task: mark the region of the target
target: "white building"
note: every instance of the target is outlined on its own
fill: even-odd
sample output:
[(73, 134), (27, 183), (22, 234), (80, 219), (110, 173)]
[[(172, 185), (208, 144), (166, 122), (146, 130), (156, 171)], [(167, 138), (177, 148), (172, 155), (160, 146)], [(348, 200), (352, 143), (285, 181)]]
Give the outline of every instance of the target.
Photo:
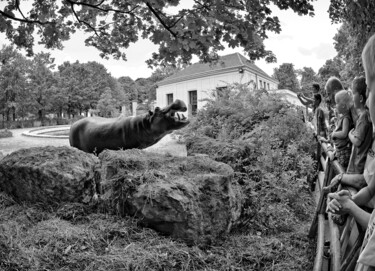
[(230, 84), (237, 83), (250, 83), (253, 89), (263, 89), (270, 90), (277, 89), (278, 85), (278, 81), (271, 77), (242, 55), (238, 53), (221, 56), (216, 64), (210, 64), (196, 63), (158, 83), (158, 87), (156, 91), (156, 105), (162, 108), (171, 103), (177, 99), (184, 101), (188, 107), (188, 116), (195, 114), (197, 110), (202, 108), (206, 102), (203, 99), (212, 97), (212, 92), (224, 88)]

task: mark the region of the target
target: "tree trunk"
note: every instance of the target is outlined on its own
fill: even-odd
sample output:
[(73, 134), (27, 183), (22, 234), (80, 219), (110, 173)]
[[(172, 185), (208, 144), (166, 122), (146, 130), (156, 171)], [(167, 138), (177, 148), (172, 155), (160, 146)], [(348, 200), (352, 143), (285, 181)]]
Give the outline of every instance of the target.
[(41, 122), (43, 119), (43, 112), (41, 108), (39, 111), (38, 109), (38, 118)]
[(14, 107), (12, 107), (13, 115), (12, 113), (13, 121), (16, 121), (16, 108)]
[(6, 110), (6, 121), (9, 122), (10, 120), (10, 110), (8, 107)]

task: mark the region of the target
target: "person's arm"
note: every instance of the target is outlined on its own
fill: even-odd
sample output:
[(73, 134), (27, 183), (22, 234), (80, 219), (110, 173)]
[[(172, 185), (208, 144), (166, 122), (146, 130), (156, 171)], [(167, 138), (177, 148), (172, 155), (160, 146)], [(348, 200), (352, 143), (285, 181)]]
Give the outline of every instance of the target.
[(332, 193), (328, 194), (328, 198), (332, 200), (327, 204), (327, 212), (342, 214), (344, 213), (348, 213), (353, 216), (356, 221), (365, 229), (366, 229), (370, 218), (370, 214), (365, 211), (358, 206), (354, 200), (350, 196), (350, 192), (346, 190), (342, 190), (336, 193)]
[(352, 129), (349, 133), (349, 138), (353, 144), (354, 145), (358, 147), (361, 145), (364, 140), (369, 128), (369, 125), (373, 125), (372, 124), (368, 122), (362, 121), (359, 119), (357, 121), (355, 129)]
[(309, 98), (305, 96), (302, 94), (302, 96), (306, 101), (307, 103), (312, 104), (314, 103), (314, 98)]
[(296, 96), (298, 97), (298, 98), (303, 105), (308, 106), (311, 104), (306, 100), (306, 98), (302, 96), (302, 94)]
[(353, 128), (349, 133), (348, 135), (350, 140), (354, 146), (359, 147), (362, 143), (362, 141), (358, 138), (354, 136), (355, 129)]
[(353, 200), (356, 204), (360, 205), (364, 205), (366, 204), (374, 197), (375, 193), (375, 175), (373, 175), (368, 183), (368, 186), (365, 187), (360, 190), (357, 194), (353, 196)]
[(323, 190), (327, 193), (336, 191), (339, 184), (342, 184), (353, 187), (359, 190), (365, 186), (367, 185), (367, 184), (364, 178), (363, 174), (338, 174), (333, 178), (328, 186), (323, 188)]
[(332, 138), (336, 138), (343, 139), (347, 137), (349, 132), (349, 119), (344, 117), (342, 125), (342, 130), (340, 131), (336, 131), (332, 133)]
[(367, 185), (364, 177), (363, 174), (343, 174), (341, 181), (342, 184), (354, 187), (355, 188), (358, 190), (363, 188), (363, 187)]

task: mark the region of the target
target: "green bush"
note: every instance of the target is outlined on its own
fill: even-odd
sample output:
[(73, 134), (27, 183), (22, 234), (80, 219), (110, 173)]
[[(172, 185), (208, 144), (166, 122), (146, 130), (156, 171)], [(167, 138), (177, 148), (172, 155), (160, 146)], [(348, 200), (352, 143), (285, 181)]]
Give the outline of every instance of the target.
[(12, 137), (13, 136), (12, 132), (6, 129), (2, 130), (0, 130), (0, 138)]
[(315, 146), (312, 133), (305, 125), (298, 109), (286, 102), (278, 95), (265, 92), (258, 93), (251, 92), (238, 85), (234, 85), (226, 95), (224, 99), (215, 99), (207, 100), (206, 106), (183, 132), (187, 144), (188, 154), (197, 153), (204, 153), (218, 161), (224, 162), (232, 166), (235, 171), (236, 179), (241, 186), (246, 196), (245, 204), (242, 211), (241, 219), (237, 226), (237, 230), (244, 231), (260, 232), (264, 234), (272, 234), (291, 231), (302, 221), (307, 221), (311, 215), (313, 206), (308, 184), (307, 177), (314, 174), (315, 163), (313, 157)]

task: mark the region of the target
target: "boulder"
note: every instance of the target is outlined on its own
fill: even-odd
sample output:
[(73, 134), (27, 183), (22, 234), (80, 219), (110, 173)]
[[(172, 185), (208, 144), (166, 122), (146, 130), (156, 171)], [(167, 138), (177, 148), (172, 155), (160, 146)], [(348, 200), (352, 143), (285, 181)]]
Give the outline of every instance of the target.
[(183, 240), (189, 244), (209, 244), (216, 240), (231, 229), (232, 224), (239, 218), (241, 206), (241, 195), (233, 180), (233, 171), (231, 167), (203, 156), (189, 157), (173, 157), (134, 149), (123, 151), (105, 151), (98, 156), (101, 161), (101, 170), (102, 206), (105, 210), (109, 210), (124, 216), (129, 215), (139, 217), (144, 225), (167, 235)]
[(74, 148), (66, 147), (41, 147), (24, 149), (11, 153), (0, 160), (0, 190), (9, 194), (19, 201), (38, 202), (49, 204), (54, 204), (64, 202), (89, 202), (92, 198), (96, 196), (97, 186), (99, 183), (97, 168), (99, 161), (94, 155), (85, 153)]

